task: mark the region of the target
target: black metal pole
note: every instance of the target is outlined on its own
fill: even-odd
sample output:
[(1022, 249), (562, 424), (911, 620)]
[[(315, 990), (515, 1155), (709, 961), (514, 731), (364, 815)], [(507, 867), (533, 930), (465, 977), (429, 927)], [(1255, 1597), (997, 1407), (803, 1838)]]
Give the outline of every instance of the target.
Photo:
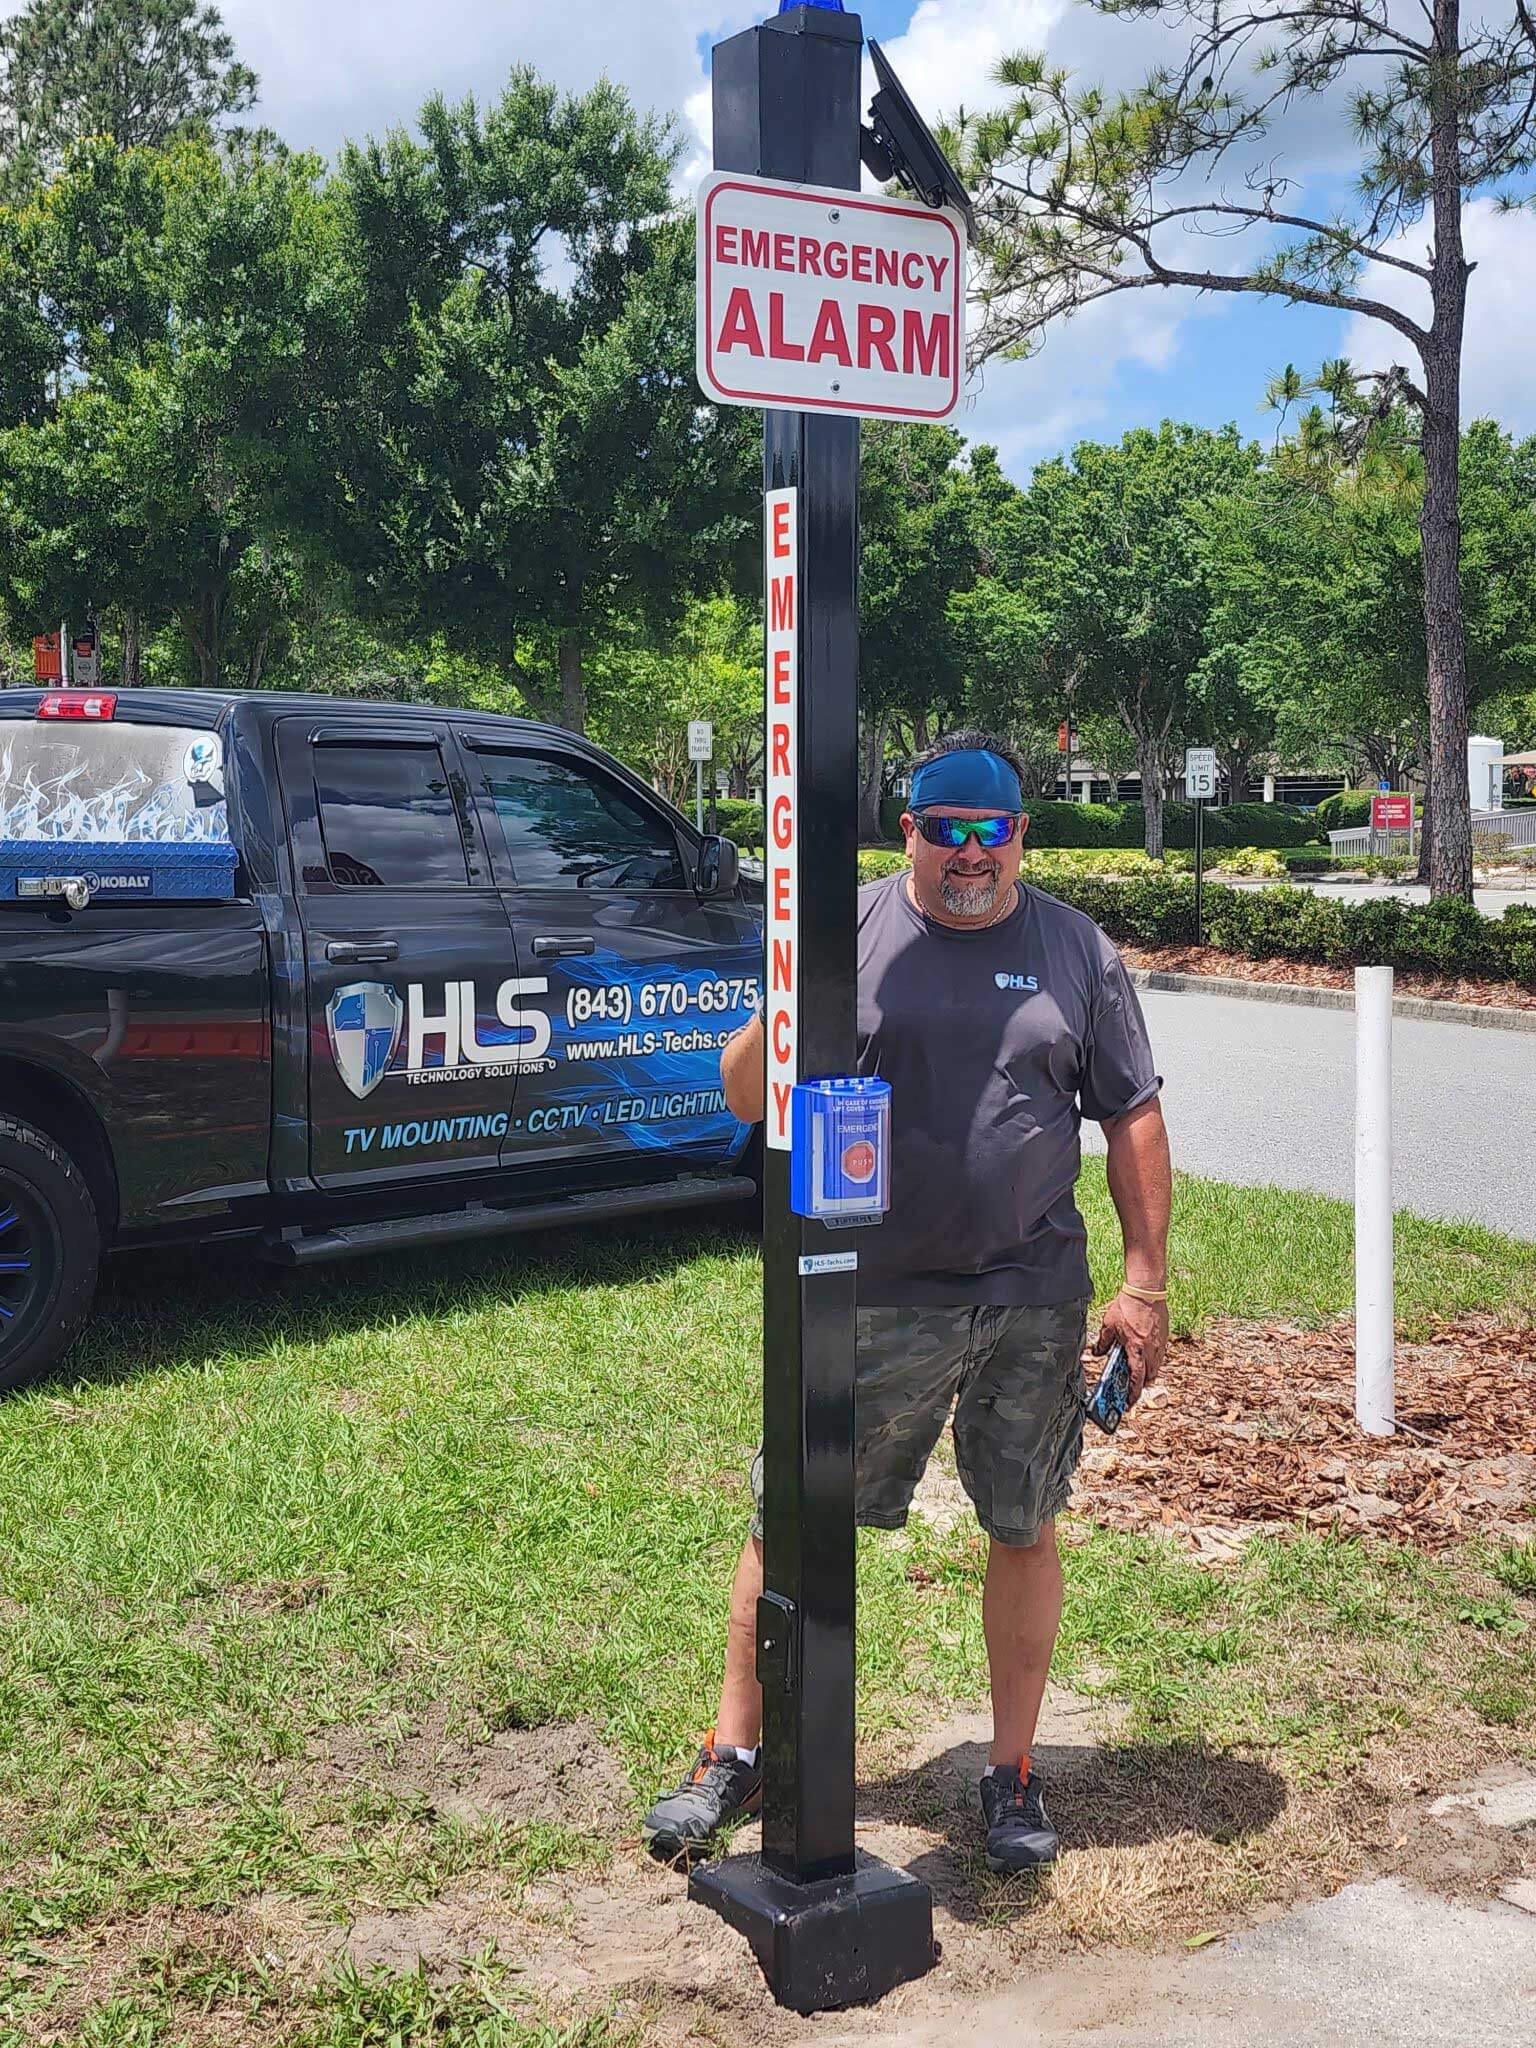
[[(778, 2001), (806, 2013), (867, 2001), (932, 1966), (932, 1899), (925, 1884), (854, 1854), (855, 1568), (853, 1435), (854, 1273), (804, 1270), (803, 1260), (856, 1242), (857, 1234), (806, 1221), (790, 1208), (790, 1153), (767, 1149), (764, 1196), (764, 1335), (765, 1593), (758, 1617), (758, 1674), (764, 1686), (763, 1853), (700, 1868), (689, 1891), (748, 1935)], [(764, 489), (798, 491), (798, 639), (799, 1079), (850, 1075), (855, 1072), (859, 421), (793, 411), (765, 414)], [(858, 16), (803, 5), (714, 49), (715, 168), (804, 184), (858, 189), (862, 30)]]

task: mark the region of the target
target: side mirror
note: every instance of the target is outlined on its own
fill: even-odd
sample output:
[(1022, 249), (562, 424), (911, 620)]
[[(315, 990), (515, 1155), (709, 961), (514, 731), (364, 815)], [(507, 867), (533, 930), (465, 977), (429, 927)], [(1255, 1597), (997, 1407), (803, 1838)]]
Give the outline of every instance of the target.
[(740, 874), (740, 851), (729, 838), (711, 834), (701, 842), (696, 876), (696, 891), (702, 897), (733, 894), (738, 886)]

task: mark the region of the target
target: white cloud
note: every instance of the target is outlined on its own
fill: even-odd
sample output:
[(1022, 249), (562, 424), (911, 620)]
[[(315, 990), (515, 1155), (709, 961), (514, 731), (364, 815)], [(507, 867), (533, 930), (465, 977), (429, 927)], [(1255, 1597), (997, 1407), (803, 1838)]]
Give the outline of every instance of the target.
[(964, 107), (969, 110), (998, 104), (1007, 94), (994, 83), (992, 75), (1000, 58), (1017, 50), (1046, 48), (1056, 40), (1057, 27), (1070, 12), (1069, 0), (920, 0), (904, 33), (881, 45), (929, 122)]
[(746, 15), (729, 0), (666, 0), (659, 7), (628, 4), (621, 0), (373, 0), (222, 0), (222, 12), (242, 56), (262, 77), (260, 116), (292, 142), (331, 153), (340, 140), (411, 121), (421, 102), (435, 90), (454, 100), (471, 91), (483, 102), (497, 95), (514, 63), (529, 63), (567, 88), (584, 90), (604, 74), (624, 86), (641, 107), (669, 113), (680, 110), (704, 77), (697, 38)]
[(1218, 316), (1224, 308), (1212, 301), (1195, 302), (1169, 293), (1146, 291), (1102, 300), (1050, 332), (1040, 353), (1025, 363), (992, 363), (973, 376), (958, 424), (971, 440), (993, 443), (1009, 473), (1022, 479), (1036, 462), (1060, 452), (1081, 438), (1117, 438), (1127, 424), (1120, 380), (1128, 369), (1173, 372), (1189, 349), (1191, 326)]
[[(1469, 281), (1463, 362), (1463, 418), (1491, 417), (1516, 434), (1536, 433), (1536, 379), (1532, 378), (1526, 340), (1536, 322), (1536, 220), (1529, 213), (1501, 214), (1489, 198), (1472, 201), (1464, 210), (1464, 238), (1468, 259), (1476, 265)], [(1397, 362), (1418, 378), (1423, 373), (1415, 351), (1393, 329), (1372, 318), (1355, 315), (1345, 331), (1344, 352), (1360, 369), (1377, 370)], [(1364, 284), (1364, 291), (1425, 323), (1429, 315), (1429, 287), (1401, 271), (1375, 265)], [(1400, 235), (1387, 249), (1416, 262), (1425, 262), (1430, 233), (1427, 223)]]

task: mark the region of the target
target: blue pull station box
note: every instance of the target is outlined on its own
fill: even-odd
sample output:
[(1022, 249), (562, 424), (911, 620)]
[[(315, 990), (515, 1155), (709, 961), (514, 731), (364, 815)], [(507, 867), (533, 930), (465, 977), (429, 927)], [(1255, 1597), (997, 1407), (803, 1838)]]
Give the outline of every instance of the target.
[(891, 1088), (884, 1080), (852, 1077), (814, 1080), (794, 1087), (791, 1100), (791, 1208), (795, 1213), (833, 1225), (879, 1223), (890, 1206)]

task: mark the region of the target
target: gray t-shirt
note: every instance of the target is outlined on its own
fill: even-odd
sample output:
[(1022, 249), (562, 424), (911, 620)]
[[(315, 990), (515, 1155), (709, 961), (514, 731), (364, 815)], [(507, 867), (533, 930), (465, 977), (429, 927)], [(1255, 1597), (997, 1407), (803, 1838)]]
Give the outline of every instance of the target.
[(858, 1072), (885, 1079), (892, 1087), (892, 1210), (883, 1223), (860, 1232), (858, 1299), (864, 1305), (1058, 1304), (1091, 1293), (1084, 1227), (1073, 1196), (1080, 1169), (1080, 1121), (1114, 1119), (1154, 1096), (1160, 1088), (1138, 999), (1114, 945), (1089, 917), (1022, 883), (1017, 906), (1004, 921), (981, 932), (961, 932), (925, 920), (910, 900), (904, 874), (859, 889)]

